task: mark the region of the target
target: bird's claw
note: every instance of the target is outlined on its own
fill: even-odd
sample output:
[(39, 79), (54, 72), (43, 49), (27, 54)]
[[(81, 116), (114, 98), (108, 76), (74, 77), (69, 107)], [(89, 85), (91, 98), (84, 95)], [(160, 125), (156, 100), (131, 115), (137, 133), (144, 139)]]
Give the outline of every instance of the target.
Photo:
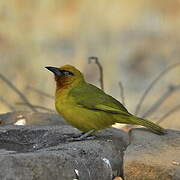
[(91, 134), (95, 132), (94, 128), (93, 130), (87, 131), (89, 132), (84, 132), (80, 134), (74, 136), (67, 141), (75, 141), (90, 140), (95, 139), (96, 136), (94, 136)]

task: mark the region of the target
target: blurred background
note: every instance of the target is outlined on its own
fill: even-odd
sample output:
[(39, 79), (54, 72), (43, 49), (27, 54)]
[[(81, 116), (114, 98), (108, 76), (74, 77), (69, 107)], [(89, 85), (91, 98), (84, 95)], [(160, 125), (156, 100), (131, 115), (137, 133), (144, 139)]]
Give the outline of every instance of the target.
[[(97, 56), (103, 67), (104, 73), (104, 77), (105, 91), (120, 100), (120, 89), (118, 85), (120, 80), (124, 86), (125, 98), (125, 103), (130, 112), (134, 112), (140, 98), (147, 87), (158, 75), (162, 71), (169, 66), (180, 61), (180, 0), (110, 0), (96, 0), (95, 2), (91, 0), (30, 0), (16, 0), (12, 1), (8, 0), (0, 0), (0, 73), (10, 80), (29, 100), (34, 105), (39, 105), (54, 110), (54, 100), (32, 90), (33, 88), (39, 89), (51, 95), (54, 95), (55, 86), (52, 74), (47, 71), (44, 67), (48, 65), (57, 66), (61, 66), (65, 64), (71, 64), (77, 67), (84, 73), (87, 80), (91, 83), (99, 86), (99, 72), (95, 63), (88, 64), (88, 56)], [(147, 97), (143, 104), (139, 114), (141, 116), (167, 91), (169, 86), (175, 86), (180, 84), (180, 67), (177, 66), (163, 77), (152, 90)], [(29, 110), (29, 108), (21, 104), (22, 100), (4, 81), (0, 80), (0, 113), (3, 113), (14, 110)], [(156, 112), (150, 114), (149, 119), (156, 121), (180, 102), (180, 92), (177, 90), (170, 96), (166, 100)], [(180, 129), (180, 113), (177, 108), (175, 112), (164, 120), (161, 124), (166, 127)]]

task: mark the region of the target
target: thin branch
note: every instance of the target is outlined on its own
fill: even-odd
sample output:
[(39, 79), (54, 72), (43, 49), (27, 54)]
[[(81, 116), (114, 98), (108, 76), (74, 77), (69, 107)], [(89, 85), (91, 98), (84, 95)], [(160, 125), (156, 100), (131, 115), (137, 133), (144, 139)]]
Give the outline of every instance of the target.
[(12, 84), (4, 75), (0, 74), (0, 80), (1, 78), (3, 82), (4, 81), (17, 95), (18, 93), (18, 95), (28, 106), (33, 112), (37, 112), (37, 111), (32, 105), (23, 93)]
[[(34, 108), (39, 109), (45, 110), (51, 112), (56, 112), (53, 110), (39, 105), (32, 105)], [(19, 102), (15, 104), (20, 105), (28, 106), (28, 104), (23, 102)]]
[(98, 57), (95, 57), (93, 56), (88, 58), (88, 62), (91, 63), (93, 59), (96, 65), (97, 63), (97, 65), (99, 69), (100, 75), (100, 80), (99, 78), (101, 89), (104, 90), (104, 82), (103, 77), (104, 79), (103, 72), (103, 68), (100, 62), (99, 61)]
[(169, 97), (175, 92), (179, 90), (180, 90), (180, 85), (176, 85), (175, 87), (175, 85), (171, 85), (172, 86), (169, 86), (168, 90), (151, 106), (148, 111), (147, 111), (143, 114), (142, 118), (144, 118), (150, 115), (156, 111), (158, 110), (165, 100)]
[(172, 65), (168, 67), (157, 76), (157, 78), (155, 78), (147, 88), (143, 94), (142, 95), (142, 96), (139, 101), (136, 107), (135, 112), (134, 114), (136, 115), (138, 114), (145, 99), (150, 91), (159, 80), (167, 73), (171, 70), (180, 65), (180, 62), (177, 63)]
[(49, 98), (54, 99), (54, 96), (51, 95), (39, 89), (33, 88), (35, 87), (27, 86), (27, 89), (32, 91), (36, 92), (36, 93)]
[(119, 81), (118, 85), (119, 83), (120, 93), (121, 101), (124, 106), (125, 106), (125, 102), (124, 89), (123, 85), (121, 81)]
[(7, 107), (12, 111), (16, 111), (15, 107), (13, 106), (9, 103), (2, 97), (0, 97), (0, 101)]
[(180, 110), (180, 105), (178, 105), (176, 106), (170, 110), (159, 119), (156, 123), (158, 124), (165, 120), (167, 117), (179, 110)]

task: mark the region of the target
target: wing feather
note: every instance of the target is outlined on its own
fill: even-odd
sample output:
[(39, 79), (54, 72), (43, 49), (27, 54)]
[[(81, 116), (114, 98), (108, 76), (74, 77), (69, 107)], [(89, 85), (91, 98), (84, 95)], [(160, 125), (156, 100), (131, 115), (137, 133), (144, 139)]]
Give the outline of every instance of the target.
[(94, 86), (90, 84), (86, 84), (72, 89), (69, 94), (74, 100), (76, 104), (80, 105), (85, 108), (94, 110), (99, 111), (104, 111), (110, 113), (117, 114), (130, 115), (126, 108), (118, 101), (114, 98), (112, 96), (108, 95), (103, 91), (95, 86)]

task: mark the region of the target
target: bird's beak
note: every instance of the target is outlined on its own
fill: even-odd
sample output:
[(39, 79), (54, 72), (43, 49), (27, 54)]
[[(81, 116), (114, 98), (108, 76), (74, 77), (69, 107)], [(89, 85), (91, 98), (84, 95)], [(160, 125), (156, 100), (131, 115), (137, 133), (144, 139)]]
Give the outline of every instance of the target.
[(53, 75), (59, 76), (63, 75), (62, 71), (58, 68), (56, 67), (46, 66), (48, 67), (44, 67), (55, 74)]

